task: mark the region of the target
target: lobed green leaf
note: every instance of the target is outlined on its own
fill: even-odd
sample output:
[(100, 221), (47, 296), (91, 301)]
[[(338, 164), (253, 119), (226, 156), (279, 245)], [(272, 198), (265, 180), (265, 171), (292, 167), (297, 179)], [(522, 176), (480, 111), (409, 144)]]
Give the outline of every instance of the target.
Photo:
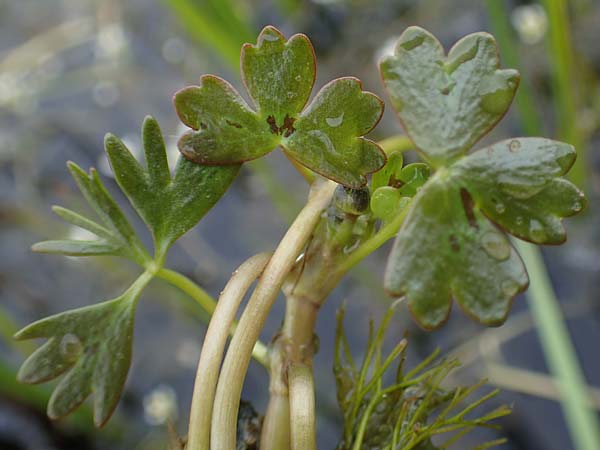
[(200, 85), (185, 88), (176, 93), (174, 99), (175, 108), (182, 122), (194, 130), (183, 135), (179, 141), (178, 148), (184, 157), (196, 163), (217, 165), (236, 164), (263, 156), (273, 150), (279, 143), (278, 135), (273, 133), (266, 120), (260, 120), (257, 114), (249, 108), (234, 88), (223, 79), (210, 75), (205, 75), (200, 80)]
[(421, 189), (414, 200), (409, 213), (394, 243), (393, 249), (389, 257), (385, 277), (385, 288), (395, 296), (406, 296), (410, 310), (419, 324), (427, 329), (433, 329), (442, 324), (449, 316), (452, 296), (468, 314), (487, 325), (498, 325), (504, 321), (513, 298), (528, 287), (528, 279), (524, 266), (505, 235), (488, 220), (474, 203), (468, 191), (458, 185), (446, 174), (438, 174)]
[(468, 150), (491, 128), (500, 120), (509, 108), (519, 83), (519, 73), (513, 69), (500, 70), (497, 44), (492, 36), (486, 33), (475, 33), (467, 36), (454, 45), (446, 57), (443, 47), (433, 35), (420, 27), (409, 27), (400, 37), (395, 47), (394, 54), (383, 59), (380, 64), (381, 73), (392, 102), (406, 131), (425, 159), (435, 167), (447, 165)]
[(113, 135), (106, 135), (105, 145), (117, 182), (132, 204), (152, 232), (158, 254), (163, 255), (173, 242), (192, 227), (210, 210), (226, 191), (239, 171), (239, 165), (223, 166), (205, 166), (180, 158), (172, 178), (169, 169), (165, 146), (159, 125), (153, 118), (147, 117), (144, 122), (142, 133), (147, 167), (142, 167), (122, 141)]
[(488, 217), (507, 231), (520, 238), (539, 244), (558, 244), (565, 241), (566, 235), (561, 219), (576, 214), (585, 208), (586, 201), (583, 193), (567, 180), (558, 177), (566, 174), (575, 161), (576, 153), (572, 145), (541, 138), (517, 138), (503, 141), (476, 152), (462, 159), (452, 166), (450, 170), (472, 193), (474, 200)]
[(261, 119), (265, 120), (270, 116), (274, 119), (274, 123), (282, 126), (286, 117), (295, 117), (308, 101), (316, 78), (316, 64), (314, 51), (309, 39), (304, 34), (295, 34), (287, 41), (281, 32), (272, 26), (266, 26), (259, 35), (256, 46), (248, 43), (243, 45), (241, 55), (241, 70), (244, 83), (252, 100), (256, 106)]
[(211, 75), (201, 77), (200, 86), (184, 88), (175, 95), (174, 104), (179, 116), (184, 123), (194, 130), (187, 133), (180, 139), (178, 146), (182, 154), (191, 161), (209, 165), (235, 164), (260, 157), (281, 145), (285, 152), (299, 163), (324, 176), (352, 188), (360, 188), (366, 184), (366, 175), (380, 169), (385, 164), (385, 154), (375, 143), (363, 138), (378, 122), (383, 112), (383, 102), (373, 94), (362, 91), (360, 82), (354, 78), (340, 78), (326, 85), (305, 109), (315, 78), (315, 60), (313, 48), (306, 36), (298, 34), (286, 41), (278, 30), (269, 26), (261, 32), (256, 45), (246, 44), (242, 50), (242, 75), (249, 94), (255, 105), (256, 111), (249, 107), (235, 90), (226, 81)]
[(294, 124), (296, 130), (288, 137), (284, 136), (281, 143), (284, 151), (300, 163), (322, 175), (346, 186), (355, 188), (366, 185), (367, 180), (365, 175), (376, 171), (384, 166), (386, 159), (385, 155), (378, 145), (371, 141), (361, 137), (369, 132), (379, 121), (383, 112), (383, 103), (376, 95), (362, 91), (360, 80), (355, 78), (347, 77), (335, 80), (324, 86), (311, 103)]
[(25, 361), (19, 371), (18, 376), (19, 381), (25, 383), (41, 383), (65, 374), (56, 387), (49, 401), (47, 411), (49, 417), (55, 419), (65, 416), (81, 405), (90, 394), (94, 393), (94, 421), (97, 426), (102, 427), (110, 417), (119, 400), (130, 365), (134, 314), (137, 301), (143, 289), (152, 277), (149, 273), (143, 273), (125, 293), (115, 299), (91, 306), (70, 310), (35, 322), (22, 329), (15, 335), (16, 339), (48, 338), (48, 340)]
[(503, 231), (538, 244), (559, 244), (567, 238), (561, 219), (576, 214), (585, 207), (585, 196), (572, 183), (561, 178), (573, 164), (576, 152), (571, 145), (540, 138), (519, 138), (503, 141), (468, 155), (464, 154), (507, 112), (519, 82), (518, 72), (511, 70), (500, 70), (497, 46), (493, 38), (485, 33), (475, 33), (460, 40), (446, 56), (441, 45), (434, 36), (419, 27), (410, 27), (399, 38), (394, 55), (384, 58), (380, 66), (384, 81), (403, 125), (422, 155), (438, 171), (428, 180), (428, 166), (407, 166), (400, 171), (397, 193), (382, 186), (373, 193), (371, 206), (378, 216), (389, 221), (394, 214), (398, 214), (400, 197), (415, 195), (406, 218), (398, 234), (386, 268), (385, 287), (393, 296), (405, 296), (416, 319), (424, 328), (431, 329), (443, 323), (449, 315), (452, 298), (472, 317), (487, 325), (499, 325), (505, 320), (513, 298), (528, 287), (528, 279), (522, 262)]
[(560, 177), (574, 164), (575, 152), (572, 146), (543, 138), (521, 138), (503, 141), (464, 157), (446, 169), (442, 169), (420, 190), (398, 235), (388, 261), (385, 282), (386, 289), (395, 296), (406, 295), (412, 312), (422, 326), (429, 329), (437, 327), (448, 317), (452, 296), (469, 315), (487, 325), (497, 325), (504, 322), (514, 295), (526, 289), (528, 282), (523, 264), (503, 232), (493, 222), (515, 236), (541, 244), (555, 244), (563, 242), (566, 237), (561, 219), (581, 211), (585, 204), (585, 196), (572, 183)]

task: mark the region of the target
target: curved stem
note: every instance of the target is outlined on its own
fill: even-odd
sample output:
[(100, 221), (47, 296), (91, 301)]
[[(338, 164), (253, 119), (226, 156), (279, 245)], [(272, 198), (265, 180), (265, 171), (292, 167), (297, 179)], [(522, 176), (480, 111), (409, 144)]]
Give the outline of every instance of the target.
[(225, 346), (239, 306), (251, 284), (260, 276), (270, 257), (269, 253), (262, 253), (249, 258), (235, 271), (222, 292), (208, 327), (197, 369), (190, 413), (188, 450), (208, 450), (210, 443), (210, 428), (214, 398), (220, 366)]
[(276, 392), (271, 388), (269, 394), (269, 400), (262, 426), (260, 440), (260, 450), (288, 450), (290, 447), (290, 427), (291, 423), (290, 418), (290, 402), (288, 392)]
[(373, 236), (362, 244), (343, 261), (339, 265), (331, 276), (332, 279), (344, 274), (366, 257), (380, 247), (391, 238), (395, 236), (403, 223), (410, 208), (410, 203), (402, 210), (400, 214), (391, 221), (385, 225)]
[(236, 444), (237, 418), (242, 387), (251, 356), (251, 352), (286, 276), (309, 239), (320, 218), (322, 211), (328, 206), (336, 184), (329, 181), (319, 181), (313, 187), (307, 203), (295, 220), (280, 243), (268, 264), (243, 313), (225, 358), (217, 388), (212, 419), (211, 442), (211, 450), (235, 450)]
[(170, 269), (162, 268), (156, 274), (157, 277), (162, 279), (175, 286), (187, 294), (193, 299), (207, 312), (211, 315), (214, 313), (217, 303), (209, 294), (192, 280), (180, 273)]
[[(207, 312), (211, 315), (214, 313), (217, 303), (209, 294), (193, 281), (187, 277), (177, 272), (170, 269), (162, 268), (156, 273), (156, 277), (160, 278), (177, 287), (188, 295)], [(252, 353), (252, 357), (263, 366), (268, 369), (269, 367), (268, 351), (267, 346), (263, 343), (257, 340)], [(237, 325), (234, 321), (234, 327)]]
[(384, 151), (388, 155), (394, 152), (402, 152), (415, 149), (415, 147), (413, 142), (407, 136), (403, 135), (395, 135), (377, 142), (377, 143)]
[(316, 433), (315, 428), (316, 424), (315, 413), (314, 382), (311, 368), (305, 365), (299, 364), (291, 364), (288, 369), (290, 414), (291, 444), (291, 450), (316, 450)]

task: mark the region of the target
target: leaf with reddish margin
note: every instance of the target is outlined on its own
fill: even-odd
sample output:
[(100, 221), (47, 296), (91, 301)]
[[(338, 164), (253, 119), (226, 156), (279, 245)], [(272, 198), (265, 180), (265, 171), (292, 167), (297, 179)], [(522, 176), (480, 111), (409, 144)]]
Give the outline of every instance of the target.
[(269, 26), (262, 30), (255, 45), (247, 44), (243, 46), (241, 59), (242, 77), (257, 110), (251, 109), (228, 83), (218, 77), (202, 76), (200, 86), (185, 88), (174, 95), (174, 103), (179, 116), (184, 123), (194, 130), (183, 135), (178, 145), (182, 155), (195, 162), (211, 165), (236, 164), (263, 156), (281, 145), (288, 155), (304, 166), (347, 187), (358, 188), (366, 185), (366, 175), (380, 169), (385, 164), (385, 155), (378, 145), (362, 137), (378, 123), (383, 111), (383, 102), (373, 94), (362, 91), (360, 82), (353, 78), (340, 78), (326, 85), (305, 109), (315, 78), (315, 58), (312, 46), (306, 36), (298, 34), (287, 40), (276, 28)]

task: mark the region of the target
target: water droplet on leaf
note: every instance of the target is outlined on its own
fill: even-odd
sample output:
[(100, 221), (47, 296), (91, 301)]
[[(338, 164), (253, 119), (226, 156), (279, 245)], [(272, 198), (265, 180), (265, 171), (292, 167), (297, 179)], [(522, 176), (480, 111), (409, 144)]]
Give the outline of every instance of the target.
[(488, 255), (498, 260), (506, 260), (510, 255), (510, 246), (505, 237), (498, 232), (494, 232), (488, 231), (483, 234), (480, 242), (482, 246)]
[(326, 123), (331, 127), (338, 127), (343, 122), (344, 112), (342, 112), (338, 117), (332, 118), (326, 118)]
[(504, 204), (502, 203), (496, 203), (495, 207), (496, 211), (498, 214), (502, 214), (505, 212), (506, 208)]
[(535, 242), (544, 242), (547, 237), (547, 235), (542, 224), (538, 220), (532, 219), (529, 225), (529, 230), (530, 238)]
[(515, 139), (516, 140), (511, 140), (509, 144), (509, 149), (511, 152), (515, 152), (519, 150), (521, 147), (521, 142)]

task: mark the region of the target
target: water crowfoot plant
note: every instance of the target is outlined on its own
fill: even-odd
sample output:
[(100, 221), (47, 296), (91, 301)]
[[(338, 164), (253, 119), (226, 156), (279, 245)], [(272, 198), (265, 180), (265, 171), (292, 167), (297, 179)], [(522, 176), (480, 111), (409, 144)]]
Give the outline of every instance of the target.
[[(129, 368), (135, 305), (152, 277), (164, 278), (192, 296), (212, 315), (197, 368), (186, 448), (190, 450), (231, 450), (259, 445), (261, 450), (315, 450), (316, 446), (313, 357), (319, 347), (314, 328), (320, 307), (351, 268), (395, 236), (383, 285), (396, 300), (375, 334), (372, 327), (364, 363), (356, 367), (343, 330), (343, 311), (339, 312), (334, 369), (344, 426), (338, 449), (426, 450), (447, 448), (474, 428), (494, 426), (490, 422), (509, 413), (508, 407), (499, 407), (478, 417), (473, 412), (497, 393), (476, 397), (479, 386), (447, 387), (444, 379), (458, 364), (433, 355), (411, 369), (405, 366), (406, 339), (399, 342), (389, 355), (383, 356), (383, 340), (399, 301), (403, 299), (422, 328), (434, 329), (447, 320), (453, 297), (468, 315), (487, 326), (503, 324), (514, 297), (528, 287), (528, 274), (506, 234), (538, 244), (560, 244), (566, 239), (561, 220), (585, 208), (584, 194), (562, 177), (572, 165), (576, 155), (571, 145), (540, 138), (512, 138), (467, 154), (470, 149), (508, 110), (518, 85), (518, 71), (500, 68), (496, 43), (490, 35), (480, 32), (465, 37), (445, 55), (442, 46), (428, 31), (410, 26), (400, 37), (393, 54), (383, 59), (380, 66), (384, 83), (402, 124), (423, 162), (404, 165), (402, 152), (408, 139), (391, 136), (380, 145), (364, 137), (383, 115), (383, 100), (364, 90), (356, 78), (340, 78), (329, 82), (309, 101), (317, 70), (311, 42), (302, 34), (287, 39), (271, 25), (262, 30), (256, 44), (243, 45), (241, 59), (242, 78), (253, 104), (249, 106), (226, 80), (207, 74), (198, 85), (182, 89), (173, 97), (177, 114), (190, 129), (177, 142), (182, 157), (171, 174), (159, 125), (149, 117), (143, 124), (144, 167), (118, 138), (108, 134), (104, 143), (117, 183), (148, 227), (154, 242), (154, 256), (143, 245), (93, 169), (89, 174), (70, 162), (71, 174), (102, 223), (57, 206), (54, 211), (65, 220), (98, 236), (91, 241), (47, 241), (34, 245), (34, 251), (80, 256), (112, 255), (131, 259), (145, 270), (130, 288), (116, 299), (42, 319), (16, 333), (19, 339), (44, 337), (49, 340), (25, 361), (18, 377), (24, 382), (37, 383), (66, 374), (55, 390), (47, 410), (53, 419), (69, 413), (93, 393), (96, 425), (104, 425), (117, 403)], [(234, 272), (216, 304), (198, 285), (163, 265), (170, 246), (209, 211), (230, 186), (244, 162), (264, 156), (279, 146), (310, 184), (308, 200), (272, 253), (253, 255)], [(269, 376), (269, 402), (261, 425), (251, 413), (251, 434), (241, 439), (247, 409), (241, 399), (244, 378), (252, 357), (264, 365)], [(279, 292), (284, 293), (287, 311), (267, 350), (258, 338)], [(384, 377), (398, 360), (398, 368), (392, 384), (384, 385)], [(250, 295), (237, 323), (235, 317), (246, 294)], [(486, 449), (503, 441), (498, 440), (477, 447)], [(389, 142), (401, 142), (400, 148), (389, 149)]]

